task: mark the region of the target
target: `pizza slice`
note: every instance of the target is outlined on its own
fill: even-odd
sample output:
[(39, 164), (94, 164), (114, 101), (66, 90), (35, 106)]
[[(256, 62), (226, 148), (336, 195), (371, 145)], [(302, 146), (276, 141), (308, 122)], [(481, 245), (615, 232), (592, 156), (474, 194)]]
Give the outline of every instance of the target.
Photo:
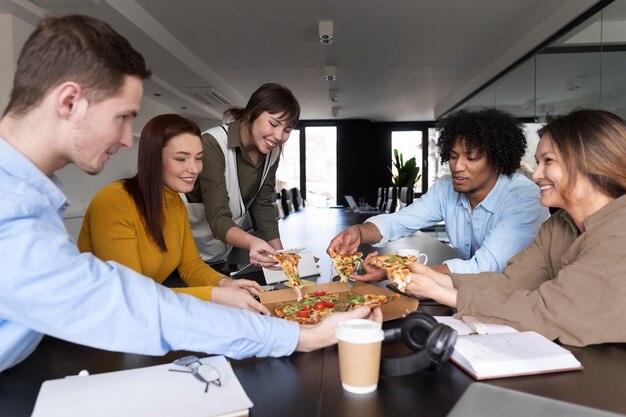
[(305, 294), (302, 301), (293, 303), (285, 303), (279, 304), (274, 307), (274, 312), (276, 316), (284, 319), (297, 322), (301, 324), (316, 324), (324, 318), (334, 312), (335, 307), (339, 301), (339, 293), (327, 293), (323, 291), (317, 291), (314, 293)]
[(302, 300), (302, 285), (298, 270), (298, 265), (300, 258), (299, 254), (293, 253), (280, 252), (275, 254), (270, 254), (270, 257), (278, 262), (292, 287), (293, 287), (297, 294), (297, 301)]
[(366, 306), (371, 309), (375, 308), (399, 298), (399, 294), (367, 294), (363, 295), (357, 294), (350, 294), (349, 296), (347, 309), (357, 308), (361, 306)]
[(355, 272), (358, 267), (362, 262), (362, 258), (363, 254), (360, 252), (351, 253), (347, 254), (339, 254), (329, 247), (328, 251), (327, 251), (333, 262), (333, 266), (340, 278), (340, 282), (348, 282), (349, 276)]
[(369, 264), (382, 269), (386, 272), (388, 279), (398, 287), (398, 290), (404, 293), (409, 282), (410, 282), (409, 269), (410, 265), (417, 261), (416, 257), (411, 255), (407, 256), (389, 254), (387, 255), (381, 255), (373, 257), (368, 260)]

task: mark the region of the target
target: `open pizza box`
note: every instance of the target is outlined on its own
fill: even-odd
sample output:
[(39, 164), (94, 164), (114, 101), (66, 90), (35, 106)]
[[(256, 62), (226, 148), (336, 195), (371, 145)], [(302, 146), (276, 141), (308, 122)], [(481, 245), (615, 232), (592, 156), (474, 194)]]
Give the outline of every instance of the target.
[[(355, 283), (351, 289), (348, 283), (335, 282), (330, 283), (314, 285), (309, 285), (302, 287), (303, 294), (312, 293), (316, 291), (324, 291), (327, 293), (339, 293), (341, 299), (347, 299), (348, 293), (352, 292), (360, 295), (371, 294), (394, 294), (394, 292), (388, 290), (374, 285), (358, 282)], [(400, 294), (400, 297), (388, 303), (381, 306), (384, 321), (394, 320), (402, 317), (408, 313), (416, 310), (418, 306), (418, 300)], [(274, 311), (274, 307), (278, 304), (289, 302), (296, 302), (297, 295), (292, 288), (285, 289), (266, 292), (260, 294), (260, 302), (264, 305), (275, 315)]]

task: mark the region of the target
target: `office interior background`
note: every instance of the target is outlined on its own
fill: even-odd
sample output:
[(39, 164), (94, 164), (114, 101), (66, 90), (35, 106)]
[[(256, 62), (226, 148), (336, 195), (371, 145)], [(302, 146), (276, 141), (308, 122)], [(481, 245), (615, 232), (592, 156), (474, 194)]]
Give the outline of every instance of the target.
[[(153, 78), (146, 82), (142, 110), (133, 127), (136, 139), (144, 123), (156, 114), (178, 112), (197, 121), (203, 129), (220, 124), (223, 111), (231, 105), (244, 106), (249, 95), (264, 82), (277, 82), (290, 87), (302, 105), (301, 121), (285, 146), (277, 178), (277, 189), (299, 187), (309, 206), (346, 205), (343, 195), (354, 195), (374, 204), (378, 187), (391, 185), (392, 150), (399, 149), (406, 159), (415, 156), (422, 175), (414, 190), (419, 195), (448, 170), (436, 157), (437, 119), (455, 110), (493, 107), (508, 111), (524, 122), (530, 147), (522, 169), (532, 173), (537, 128), (551, 118), (579, 108), (605, 109), (626, 117), (626, 0), (600, 1), (583, 0), (425, 1), (391, 0), (383, 2), (375, 0), (230, 1), (160, 0), (0, 0), (0, 107), (6, 107), (19, 50), (39, 19), (46, 14), (78, 13), (92, 15), (110, 23), (144, 54), (153, 71)], [(120, 150), (98, 177), (89, 176), (71, 165), (58, 172), (72, 203), (64, 218), (70, 234), (77, 235), (86, 207), (96, 190), (115, 180), (135, 175), (137, 145), (130, 150)]]

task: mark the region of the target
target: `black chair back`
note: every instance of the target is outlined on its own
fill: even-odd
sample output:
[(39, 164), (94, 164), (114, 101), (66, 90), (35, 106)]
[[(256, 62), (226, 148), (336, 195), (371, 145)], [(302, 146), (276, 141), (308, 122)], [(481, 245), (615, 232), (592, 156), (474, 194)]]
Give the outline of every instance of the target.
[(283, 188), (280, 193), (281, 195), (281, 206), (283, 210), (284, 216), (286, 216), (294, 211), (293, 206), (291, 199), (290, 194), (287, 190)]
[(301, 194), (299, 188), (295, 187), (290, 190), (292, 198), (293, 208), (294, 206), (294, 211), (299, 211), (303, 209), (304, 207), (304, 202), (301, 196)]
[(383, 212), (385, 208), (386, 201), (387, 189), (386, 187), (378, 187), (378, 192), (377, 197), (376, 208), (381, 212)]
[(413, 202), (414, 190), (412, 187), (401, 187), (400, 192), (400, 198), (399, 196), (400, 201), (398, 209), (399, 210), (409, 205)]
[(391, 213), (395, 212), (397, 207), (398, 191), (397, 187), (393, 186), (392, 187), (388, 187), (387, 196), (387, 202), (385, 206), (385, 212), (387, 213)]

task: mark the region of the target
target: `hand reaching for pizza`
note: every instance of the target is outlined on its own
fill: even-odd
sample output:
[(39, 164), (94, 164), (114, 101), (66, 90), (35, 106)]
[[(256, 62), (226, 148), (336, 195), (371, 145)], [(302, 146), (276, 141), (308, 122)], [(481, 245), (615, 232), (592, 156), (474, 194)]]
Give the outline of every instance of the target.
[(237, 307), (266, 315), (271, 315), (270, 311), (252, 296), (249, 291), (242, 288), (232, 287), (227, 286), (225, 287), (219, 286), (221, 287), (213, 287), (212, 292), (212, 301), (216, 303)]
[(351, 226), (346, 229), (340, 233), (332, 239), (327, 250), (331, 249), (340, 254), (356, 252), (361, 242), (361, 235), (357, 226)]
[(281, 270), (276, 265), (276, 261), (267, 255), (275, 252), (275, 249), (262, 239), (255, 237), (249, 244), (249, 250), (250, 262), (254, 265), (256, 265), (275, 270)]
[(386, 279), (386, 273), (383, 269), (373, 266), (369, 263), (369, 259), (379, 254), (375, 251), (367, 255), (363, 261), (362, 266), (366, 273), (361, 275), (357, 274), (356, 272), (350, 275), (350, 278), (360, 281), (369, 282), (378, 282)]
[(456, 307), (457, 301), (457, 290), (453, 287), (451, 278), (447, 275), (435, 271), (419, 263), (415, 263), (409, 267), (409, 282), (406, 288), (406, 292), (414, 295), (433, 299), (439, 303), (452, 307)]
[(347, 312), (335, 313), (331, 314), (319, 323), (315, 325), (301, 325), (301, 329), (296, 349), (298, 351), (307, 352), (330, 346), (337, 343), (335, 333), (338, 323), (345, 320), (360, 318), (369, 319), (381, 324), (383, 317), (380, 308), (371, 309), (365, 306)]

